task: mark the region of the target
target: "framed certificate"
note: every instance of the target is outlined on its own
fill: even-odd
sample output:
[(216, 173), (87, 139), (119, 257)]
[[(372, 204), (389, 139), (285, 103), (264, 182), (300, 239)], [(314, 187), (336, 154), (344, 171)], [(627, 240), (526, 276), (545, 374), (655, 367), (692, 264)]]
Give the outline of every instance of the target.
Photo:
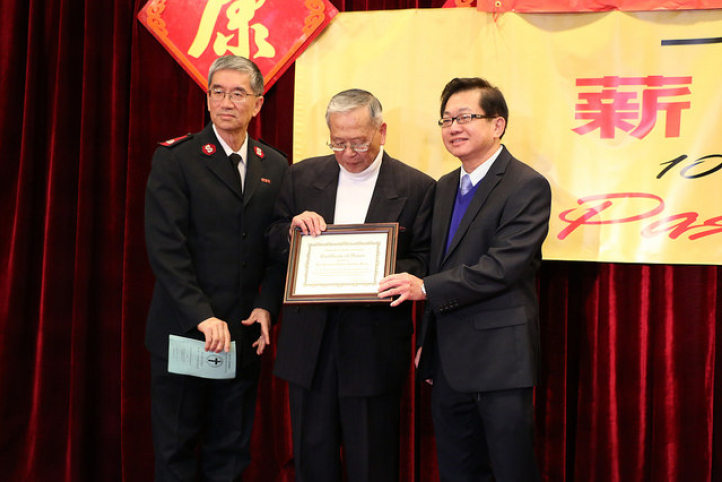
[(327, 230), (317, 237), (302, 234), (298, 229), (293, 232), (290, 248), (284, 303), (305, 303), (388, 302), (377, 297), (378, 284), (382, 278), (394, 272), (398, 234), (398, 223), (381, 223), (375, 224), (340, 225), (328, 225)]

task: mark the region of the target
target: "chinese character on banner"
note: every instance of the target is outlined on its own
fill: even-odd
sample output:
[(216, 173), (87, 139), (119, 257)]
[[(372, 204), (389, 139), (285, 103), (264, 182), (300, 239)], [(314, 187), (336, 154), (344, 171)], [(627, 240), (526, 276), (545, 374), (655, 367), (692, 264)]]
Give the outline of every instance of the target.
[(688, 86), (692, 83), (692, 77), (667, 77), (661, 76), (629, 77), (606, 76), (599, 78), (581, 78), (576, 81), (577, 87), (594, 87), (591, 91), (580, 92), (577, 97), (581, 102), (576, 104), (576, 112), (575, 119), (588, 121), (587, 123), (571, 130), (582, 136), (598, 129), (601, 139), (614, 139), (617, 128), (640, 140), (649, 134), (656, 125), (658, 112), (665, 112), (665, 138), (680, 137), (682, 111), (691, 107), (690, 96), (691, 92)]
[(203, 89), (207, 89), (207, 73), (212, 62), (219, 56), (231, 54), (247, 57), (254, 61), (263, 73), (267, 91), (315, 37), (325, 28), (338, 11), (328, 0), (150, 0), (139, 12), (138, 19), (161, 43)]

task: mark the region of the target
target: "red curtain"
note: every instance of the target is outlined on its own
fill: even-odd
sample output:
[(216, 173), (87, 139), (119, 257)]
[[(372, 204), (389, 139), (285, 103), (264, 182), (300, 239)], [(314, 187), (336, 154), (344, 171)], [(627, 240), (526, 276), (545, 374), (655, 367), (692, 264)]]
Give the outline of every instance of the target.
[[(0, 145), (3, 149), (0, 194), (0, 479), (11, 481), (150, 481), (154, 472), (149, 410), (149, 359), (143, 344), (145, 317), (154, 281), (145, 254), (142, 217), (145, 184), (156, 141), (200, 130), (206, 121), (204, 94), (134, 18), (145, 0), (3, 0), (0, 8)], [(545, 262), (540, 276), (544, 369), (536, 397), (539, 461), (548, 481), (709, 481), (722, 479), (720, 454), (722, 405), (722, 358), (716, 358), (716, 337), (722, 323), (722, 270), (717, 266), (659, 266)], [(285, 385), (271, 375), (274, 352), (266, 354), (252, 448), (254, 457), (246, 481), (292, 481), (292, 455)], [(428, 388), (410, 378), (403, 402), (402, 481), (437, 480)], [(252, 128), (253, 134), (291, 153), (294, 72), (292, 67), (268, 93), (261, 117)], [(444, 0), (334, 1), (340, 11), (440, 7)]]

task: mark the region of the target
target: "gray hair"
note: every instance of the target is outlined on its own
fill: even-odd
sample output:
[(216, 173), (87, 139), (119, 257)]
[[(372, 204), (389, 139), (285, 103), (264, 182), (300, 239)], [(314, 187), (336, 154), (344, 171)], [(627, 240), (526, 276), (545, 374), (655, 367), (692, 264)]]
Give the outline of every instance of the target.
[(326, 122), (330, 127), (330, 113), (346, 113), (361, 107), (367, 107), (372, 124), (377, 128), (383, 124), (382, 106), (379, 100), (369, 92), (361, 89), (350, 89), (341, 92), (332, 97), (328, 105), (326, 113)]
[(252, 90), (255, 95), (263, 95), (264, 91), (264, 82), (263, 75), (257, 65), (250, 60), (244, 57), (233, 55), (227, 55), (217, 58), (212, 64), (208, 73), (208, 87), (211, 87), (213, 75), (220, 70), (234, 70), (249, 75)]

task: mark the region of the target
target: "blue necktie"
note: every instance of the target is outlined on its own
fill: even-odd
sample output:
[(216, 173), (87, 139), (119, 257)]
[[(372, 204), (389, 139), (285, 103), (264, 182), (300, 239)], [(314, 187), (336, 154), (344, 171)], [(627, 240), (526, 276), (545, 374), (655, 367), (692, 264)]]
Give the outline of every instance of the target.
[(464, 174), (461, 179), (461, 184), (457, 194), (449, 230), (447, 237), (446, 249), (445, 252), (447, 252), (451, 244), (452, 240), (464, 214), (470, 203), (473, 196), (467, 196), (473, 187), (471, 183), (470, 177), (468, 174)]
[(471, 182), (470, 177), (468, 174), (464, 174), (461, 179), (460, 192), (461, 196), (465, 196), (469, 191), (472, 187), (472, 183)]

